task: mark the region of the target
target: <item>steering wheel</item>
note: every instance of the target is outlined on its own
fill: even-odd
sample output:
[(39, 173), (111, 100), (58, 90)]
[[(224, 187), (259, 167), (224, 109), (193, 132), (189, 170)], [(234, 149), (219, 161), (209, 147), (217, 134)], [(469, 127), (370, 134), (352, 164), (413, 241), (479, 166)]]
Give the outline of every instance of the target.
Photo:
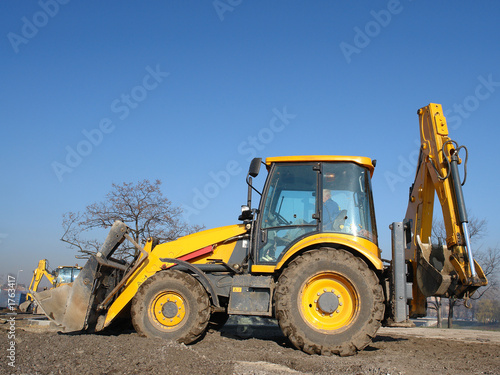
[(341, 229), (341, 227), (345, 222), (347, 218), (347, 210), (344, 209), (343, 211), (342, 209), (335, 219), (332, 226), (334, 231), (340, 231)]

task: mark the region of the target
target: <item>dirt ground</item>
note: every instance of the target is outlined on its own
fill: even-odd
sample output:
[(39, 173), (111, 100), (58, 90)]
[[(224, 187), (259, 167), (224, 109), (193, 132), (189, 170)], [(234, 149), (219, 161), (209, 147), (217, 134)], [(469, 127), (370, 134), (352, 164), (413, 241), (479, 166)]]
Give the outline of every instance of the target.
[[(27, 324), (27, 319), (19, 316), (13, 331), (8, 321), (2, 320), (0, 348), (2, 354), (0, 369), (0, 374), (194, 374), (396, 374), (420, 375), (431, 374), (500, 374), (500, 332), (461, 330), (441, 330), (429, 328), (382, 328), (372, 344), (363, 351), (352, 357), (325, 357), (306, 354), (291, 347), (277, 325), (268, 322), (264, 325), (242, 325), (227, 324), (219, 331), (209, 331), (200, 342), (188, 346), (171, 342), (140, 337), (133, 330), (108, 332), (104, 334), (71, 335), (58, 333), (47, 326), (33, 326)], [(14, 351), (8, 337), (11, 332), (15, 334)]]

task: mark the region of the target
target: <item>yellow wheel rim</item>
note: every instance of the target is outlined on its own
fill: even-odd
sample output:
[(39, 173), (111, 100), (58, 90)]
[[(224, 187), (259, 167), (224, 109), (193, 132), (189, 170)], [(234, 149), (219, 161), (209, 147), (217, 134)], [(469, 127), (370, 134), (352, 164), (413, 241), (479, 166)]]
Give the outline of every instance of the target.
[(309, 325), (314, 329), (328, 332), (345, 328), (351, 324), (359, 312), (360, 302), (357, 291), (347, 277), (335, 272), (321, 272), (308, 279), (303, 285), (299, 294), (299, 304), (302, 316)]
[(176, 328), (183, 323), (184, 319), (186, 316), (186, 305), (183, 297), (179, 294), (172, 292), (165, 292), (158, 294), (152, 302), (149, 309), (150, 313), (156, 322), (164, 329), (172, 329)]

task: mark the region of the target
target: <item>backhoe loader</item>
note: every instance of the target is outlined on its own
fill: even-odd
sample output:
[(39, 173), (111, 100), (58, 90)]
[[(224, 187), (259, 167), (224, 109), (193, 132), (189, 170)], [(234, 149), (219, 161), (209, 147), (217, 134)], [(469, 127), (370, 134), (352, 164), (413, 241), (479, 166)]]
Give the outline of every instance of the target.
[[(98, 253), (91, 257), (73, 283), (33, 295), (46, 314), (65, 332), (85, 331), (94, 332), (103, 330), (119, 317), (131, 320), (137, 332), (143, 336), (163, 338), (189, 344), (202, 337), (210, 320), (235, 315), (249, 315), (275, 318), (291, 344), (307, 353), (351, 355), (368, 346), (382, 324), (403, 324), (413, 317), (426, 315), (426, 296), (469, 298), (475, 290), (487, 282), (481, 267), (474, 261), (467, 231), (467, 219), (458, 168), (460, 147), (448, 137), (447, 124), (440, 104), (431, 104), (419, 110), (421, 145), (419, 162), (404, 221), (391, 224), (393, 261), (385, 262), (381, 259), (371, 186), (376, 160), (355, 156), (300, 156), (256, 158), (251, 162), (247, 178), (248, 189), (247, 200), (239, 217), (240, 224), (207, 230), (164, 243), (150, 237), (142, 246), (134, 241), (124, 223), (116, 220)], [(446, 245), (437, 247), (430, 243), (433, 204), (435, 191), (441, 204), (447, 233)], [(112, 254), (127, 239), (139, 251), (132, 262), (115, 259)], [(258, 177), (262, 163), (268, 172), (262, 192), (253, 187), (252, 179)], [(261, 196), (259, 206), (252, 208), (253, 189)]]
[(48, 262), (45, 258), (39, 261), (37, 268), (33, 271), (33, 275), (28, 289), (27, 300), (20, 305), (19, 308), (22, 312), (27, 312), (32, 311), (36, 313), (36, 308), (33, 303), (34, 299), (32, 293), (37, 292), (43, 276), (45, 276), (52, 286), (53, 289), (62, 285), (72, 283), (79, 273), (82, 267), (76, 266), (58, 266), (54, 271), (49, 271), (48, 266)]

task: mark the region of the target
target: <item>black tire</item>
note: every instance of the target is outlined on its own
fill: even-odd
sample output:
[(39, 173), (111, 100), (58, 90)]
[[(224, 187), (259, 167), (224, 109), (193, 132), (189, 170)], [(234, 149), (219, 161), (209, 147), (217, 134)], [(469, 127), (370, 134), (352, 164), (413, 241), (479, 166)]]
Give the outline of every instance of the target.
[(363, 349), (369, 344), (379, 328), (384, 315), (383, 291), (376, 275), (363, 260), (342, 249), (323, 248), (307, 252), (293, 260), (283, 272), (279, 279), (275, 295), (276, 316), (283, 332), (294, 346), (309, 354), (338, 355), (345, 356), (352, 355)]
[(175, 270), (169, 270), (160, 272), (146, 280), (140, 287), (132, 301), (131, 308), (131, 315), (134, 328), (141, 336), (161, 338), (176, 341), (180, 343), (188, 344), (193, 342), (203, 335), (206, 329), (210, 315), (210, 305), (207, 293), (199, 281), (187, 273)]

